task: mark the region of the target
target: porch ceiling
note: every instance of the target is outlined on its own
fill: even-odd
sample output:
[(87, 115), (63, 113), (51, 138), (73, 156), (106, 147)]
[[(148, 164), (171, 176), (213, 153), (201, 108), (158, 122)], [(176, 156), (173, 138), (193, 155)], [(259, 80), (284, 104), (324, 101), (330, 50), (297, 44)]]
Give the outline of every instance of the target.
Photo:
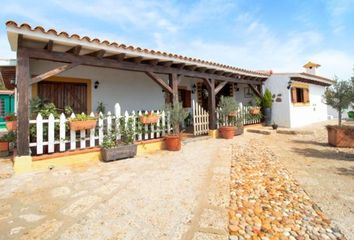
[[(86, 57), (82, 64), (90, 65), (92, 61), (91, 57), (107, 60), (105, 63), (110, 63), (119, 62), (122, 69), (125, 65), (130, 68), (134, 64), (143, 64), (149, 66), (151, 70), (163, 73), (164, 67), (169, 67), (169, 70), (177, 69), (179, 73), (192, 76), (192, 75), (209, 77), (213, 75), (218, 79), (223, 80), (237, 81), (242, 79), (245, 80), (254, 80), (255, 82), (264, 81), (270, 76), (269, 73), (252, 71), (230, 66), (194, 58), (169, 53), (116, 43), (117, 42), (102, 41), (96, 38), (92, 39), (86, 36), (82, 37), (76, 34), (70, 35), (64, 31), (59, 33), (53, 29), (46, 30), (42, 27), (38, 26), (33, 28), (27, 24), (19, 25), (15, 22), (9, 20), (6, 24), (8, 37), (12, 50), (17, 52), (18, 46), (18, 42), (21, 42), (21, 47), (32, 49), (34, 54), (46, 58), (46, 53), (50, 52), (52, 57), (57, 52), (58, 61), (65, 62), (64, 56), (59, 53), (70, 53), (72, 60), (78, 60), (78, 57)], [(48, 55), (46, 60), (53, 60)]]

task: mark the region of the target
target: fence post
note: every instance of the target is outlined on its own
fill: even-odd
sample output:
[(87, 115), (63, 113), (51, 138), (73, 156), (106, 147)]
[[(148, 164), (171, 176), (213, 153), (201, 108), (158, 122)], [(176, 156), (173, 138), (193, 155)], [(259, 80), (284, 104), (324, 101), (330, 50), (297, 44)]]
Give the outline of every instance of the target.
[(165, 112), (164, 109), (161, 113), (161, 124), (162, 122), (161, 126), (162, 124), (161, 129), (161, 135), (164, 136), (165, 136), (166, 132), (165, 133), (166, 129), (166, 123)]
[[(70, 130), (70, 148), (71, 150), (75, 150), (76, 148), (76, 132), (74, 130)], [(75, 118), (75, 114), (73, 112), (70, 117), (71, 118)]]
[(60, 132), (59, 131), (60, 143), (60, 150), (61, 152), (65, 151), (65, 142), (66, 138), (65, 133), (66, 133), (65, 129), (66, 118), (64, 114), (65, 113), (61, 113), (59, 122), (59, 126)]
[(55, 135), (54, 126), (54, 118), (53, 114), (50, 114), (48, 120), (48, 153), (50, 153), (54, 152), (54, 133)]
[(112, 126), (112, 115), (110, 111), (108, 111), (107, 114), (106, 118), (107, 120), (106, 119), (107, 124), (106, 133), (107, 135), (111, 134)]
[[(133, 120), (132, 125), (133, 130), (135, 133), (136, 127), (136, 114), (134, 110), (133, 110), (131, 114), (132, 122)], [(137, 138), (137, 134), (134, 134), (134, 140), (138, 139)]]
[[(96, 127), (92, 129), (90, 129), (90, 147), (94, 147), (95, 145), (95, 133)], [(94, 117), (94, 113), (92, 111), (90, 115), (92, 117)]]
[(99, 128), (99, 145), (101, 145), (103, 141), (103, 115), (101, 111), (99, 114), (98, 126)]
[(137, 119), (138, 123), (137, 124), (139, 132), (138, 135), (138, 141), (141, 141), (142, 139), (142, 123), (140, 121), (140, 117), (142, 114), (141, 110), (140, 112), (139, 110), (137, 118), (138, 120)]
[(120, 135), (119, 130), (120, 130), (119, 128), (121, 127), (119, 127), (121, 115), (121, 108), (119, 103), (116, 103), (115, 106), (115, 118), (116, 116), (115, 123), (116, 131), (117, 135), (115, 136), (117, 136), (117, 140), (121, 138)]
[(36, 132), (37, 150), (37, 154), (43, 154), (43, 119), (41, 114), (39, 113), (36, 118)]
[[(161, 132), (160, 123), (160, 119), (161, 121), (160, 116), (159, 118), (156, 125), (156, 138), (159, 138), (160, 136), (160, 130)], [(156, 112), (156, 113), (159, 117), (160, 115), (160, 113), (158, 109)]]

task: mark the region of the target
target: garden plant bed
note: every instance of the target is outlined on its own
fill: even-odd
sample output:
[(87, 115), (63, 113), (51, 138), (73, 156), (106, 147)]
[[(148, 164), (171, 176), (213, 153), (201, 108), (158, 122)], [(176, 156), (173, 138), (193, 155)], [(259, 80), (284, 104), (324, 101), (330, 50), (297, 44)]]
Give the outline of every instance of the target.
[(252, 237), (256, 239), (263, 237), (267, 239), (345, 239), (342, 233), (331, 222), (314, 202), (310, 198), (307, 194), (289, 174), (287, 170), (283, 167), (272, 152), (261, 141), (250, 141), (249, 145), (241, 147), (237, 145), (233, 145), (233, 157), (231, 167), (231, 197), (229, 215), (229, 227), (230, 235), (241, 237), (247, 239)]

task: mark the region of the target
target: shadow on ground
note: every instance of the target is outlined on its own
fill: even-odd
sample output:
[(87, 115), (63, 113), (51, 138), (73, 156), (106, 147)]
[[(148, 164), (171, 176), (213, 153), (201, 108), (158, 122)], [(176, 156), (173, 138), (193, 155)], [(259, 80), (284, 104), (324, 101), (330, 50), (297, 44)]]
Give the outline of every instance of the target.
[(310, 144), (320, 146), (328, 147), (330, 145), (326, 142), (322, 142), (311, 140), (292, 140), (292, 142), (300, 144)]
[(354, 161), (354, 154), (341, 152), (336, 152), (336, 150), (330, 150), (322, 149), (320, 150), (312, 148), (292, 148), (293, 149), (291, 150), (297, 154), (307, 157), (314, 158), (326, 159), (330, 160), (349, 161)]
[(354, 167), (350, 167), (352, 168), (337, 168), (337, 171), (339, 175), (352, 176), (354, 177)]

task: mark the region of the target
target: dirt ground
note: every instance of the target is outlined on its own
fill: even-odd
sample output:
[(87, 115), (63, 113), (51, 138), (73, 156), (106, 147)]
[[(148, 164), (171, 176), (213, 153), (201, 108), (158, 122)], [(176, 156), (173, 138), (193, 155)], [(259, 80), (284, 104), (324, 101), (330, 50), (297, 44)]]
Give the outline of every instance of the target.
[(278, 157), (291, 174), (301, 185), (310, 196), (320, 207), (334, 222), (346, 236), (349, 239), (354, 239), (354, 148), (348, 149), (331, 147), (327, 143), (327, 132), (325, 128), (326, 124), (335, 122), (325, 122), (327, 123), (318, 124), (303, 128), (314, 132), (314, 134), (306, 135), (295, 135), (273, 134), (266, 137), (268, 146)]

